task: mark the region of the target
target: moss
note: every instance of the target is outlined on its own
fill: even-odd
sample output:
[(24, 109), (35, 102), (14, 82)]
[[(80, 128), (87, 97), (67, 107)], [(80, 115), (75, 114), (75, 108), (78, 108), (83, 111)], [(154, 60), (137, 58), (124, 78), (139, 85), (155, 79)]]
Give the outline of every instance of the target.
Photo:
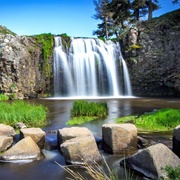
[(71, 37), (69, 36), (65, 33), (58, 35), (61, 36), (62, 40), (62, 45), (67, 48), (70, 48), (71, 41)]
[(52, 34), (48, 33), (49, 34), (41, 34), (33, 36), (37, 42), (42, 48), (43, 55), (43, 59), (44, 61), (42, 65), (42, 72), (43, 76), (48, 77), (52, 76), (51, 75), (51, 67), (49, 61), (51, 57), (53, 54), (54, 40), (54, 36)]

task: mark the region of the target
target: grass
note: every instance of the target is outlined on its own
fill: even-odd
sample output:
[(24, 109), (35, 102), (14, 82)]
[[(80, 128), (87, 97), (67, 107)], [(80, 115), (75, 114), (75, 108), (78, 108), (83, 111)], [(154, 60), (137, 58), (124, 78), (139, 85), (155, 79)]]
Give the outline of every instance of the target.
[(67, 123), (67, 125), (79, 125), (84, 123), (89, 122), (96, 119), (98, 117), (92, 116), (88, 117), (90, 116), (80, 116), (78, 117), (74, 117), (70, 119)]
[(172, 130), (177, 126), (180, 124), (180, 109), (179, 109), (166, 108), (155, 111), (146, 113), (139, 116), (136, 116), (138, 115), (124, 117), (117, 119), (116, 123), (122, 123), (131, 122), (137, 126), (140, 129), (152, 131), (167, 131)]
[(167, 166), (165, 169), (166, 172), (168, 177), (168, 180), (179, 180), (180, 178), (180, 167), (175, 167)]
[(28, 102), (17, 100), (19, 101), (14, 101), (10, 103), (6, 102), (0, 102), (0, 123), (7, 124), (12, 126), (16, 125), (17, 122), (22, 122), (27, 126), (35, 127), (44, 126), (46, 123), (47, 125), (46, 117), (47, 119), (47, 108), (41, 105), (35, 105), (27, 103)]
[(82, 124), (86, 122), (88, 122), (101, 117), (106, 117), (108, 114), (108, 108), (107, 103), (103, 102), (88, 102), (84, 100), (75, 100), (73, 104), (73, 106), (70, 113), (71, 113), (71, 117), (70, 121), (67, 122), (67, 124), (72, 125), (78, 124)]
[[(75, 166), (71, 165), (67, 166), (63, 166), (56, 162), (55, 163), (67, 172), (71, 177), (66, 177), (67, 179), (74, 180), (85, 180), (89, 179), (96, 180), (119, 180), (118, 173), (117, 169), (115, 168), (110, 168), (104, 157), (102, 157), (102, 162), (103, 164), (101, 165), (96, 162), (89, 163), (89, 164), (85, 162), (81, 165), (77, 165)], [(126, 167), (125, 169), (124, 167), (124, 175), (123, 180), (132, 180), (134, 179), (133, 174), (132, 172), (127, 171)], [(78, 167), (84, 169), (84, 172), (82, 173), (75, 171), (75, 168), (73, 167)], [(137, 179), (136, 177), (135, 179)]]
[(4, 94), (0, 94), (0, 101), (9, 100), (9, 97), (8, 96)]

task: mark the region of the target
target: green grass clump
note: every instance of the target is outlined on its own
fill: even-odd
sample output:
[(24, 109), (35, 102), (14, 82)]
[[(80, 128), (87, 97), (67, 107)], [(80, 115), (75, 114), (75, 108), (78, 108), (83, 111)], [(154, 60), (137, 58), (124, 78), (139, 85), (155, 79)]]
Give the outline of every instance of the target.
[(107, 103), (103, 102), (88, 102), (84, 100), (75, 100), (73, 104), (73, 108), (71, 110), (71, 116), (90, 116), (103, 117), (107, 116), (108, 112), (108, 110)]
[(73, 106), (71, 110), (71, 115), (72, 119), (66, 124), (72, 124), (70, 125), (77, 124), (82, 124), (86, 122), (91, 121), (97, 118), (102, 117), (106, 117), (108, 114), (108, 108), (107, 103), (103, 102), (88, 102), (84, 100), (76, 100), (75, 102), (74, 100)]
[(180, 109), (165, 108), (159, 110), (143, 114), (139, 116), (129, 116), (121, 118), (120, 118), (115, 122), (120, 123), (131, 122), (135, 124), (138, 128), (145, 130), (156, 131), (166, 131), (171, 130), (180, 124)]
[(0, 101), (7, 100), (9, 100), (9, 97), (8, 96), (4, 94), (0, 94)]
[(12, 126), (16, 125), (17, 122), (22, 122), (27, 126), (32, 126), (36, 127), (43, 126), (46, 124), (47, 124), (46, 117), (47, 119), (47, 108), (41, 105), (36, 105), (30, 104), (24, 101), (20, 101), (20, 100), (18, 101), (13, 101), (12, 103), (4, 102), (0, 102), (0, 123), (7, 124)]
[(179, 180), (180, 178), (180, 167), (175, 167), (167, 166), (165, 169), (166, 173), (167, 171), (168, 180)]
[(83, 123), (89, 122), (96, 119), (98, 117), (92, 116), (88, 117), (90, 116), (80, 116), (78, 117), (74, 117), (67, 122), (67, 125), (76, 125), (85, 124)]

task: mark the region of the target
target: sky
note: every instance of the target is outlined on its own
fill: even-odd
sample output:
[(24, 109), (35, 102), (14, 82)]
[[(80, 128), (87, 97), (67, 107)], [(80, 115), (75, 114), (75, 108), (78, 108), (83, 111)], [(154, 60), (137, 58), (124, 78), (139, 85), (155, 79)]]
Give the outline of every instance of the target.
[[(92, 35), (94, 30), (97, 30), (97, 24), (101, 22), (92, 18), (95, 13), (96, 14), (94, 5), (93, 0), (0, 0), (0, 8), (1, 6), (0, 15), (0, 25), (6, 26), (9, 29), (19, 35), (32, 35), (44, 33), (51, 33), (55, 35), (65, 33), (70, 36), (79, 37), (95, 37)], [(161, 15), (167, 12), (180, 8), (180, 5), (174, 5), (170, 2), (173, 0), (159, 0), (161, 8), (153, 13), (153, 16), (156, 17)]]

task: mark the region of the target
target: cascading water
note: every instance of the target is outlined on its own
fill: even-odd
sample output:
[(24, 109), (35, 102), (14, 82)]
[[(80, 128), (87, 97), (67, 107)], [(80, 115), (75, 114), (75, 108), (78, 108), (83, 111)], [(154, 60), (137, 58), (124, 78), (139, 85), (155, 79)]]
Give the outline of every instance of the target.
[(84, 97), (91, 96), (95, 97), (104, 96), (125, 96), (123, 95), (132, 96), (129, 77), (127, 67), (125, 61), (123, 60), (119, 46), (111, 41), (107, 41), (105, 44), (102, 40), (98, 39), (72, 38), (70, 48), (65, 48), (62, 44), (61, 37), (57, 36), (59, 37), (55, 37), (54, 60), (54, 97)]

